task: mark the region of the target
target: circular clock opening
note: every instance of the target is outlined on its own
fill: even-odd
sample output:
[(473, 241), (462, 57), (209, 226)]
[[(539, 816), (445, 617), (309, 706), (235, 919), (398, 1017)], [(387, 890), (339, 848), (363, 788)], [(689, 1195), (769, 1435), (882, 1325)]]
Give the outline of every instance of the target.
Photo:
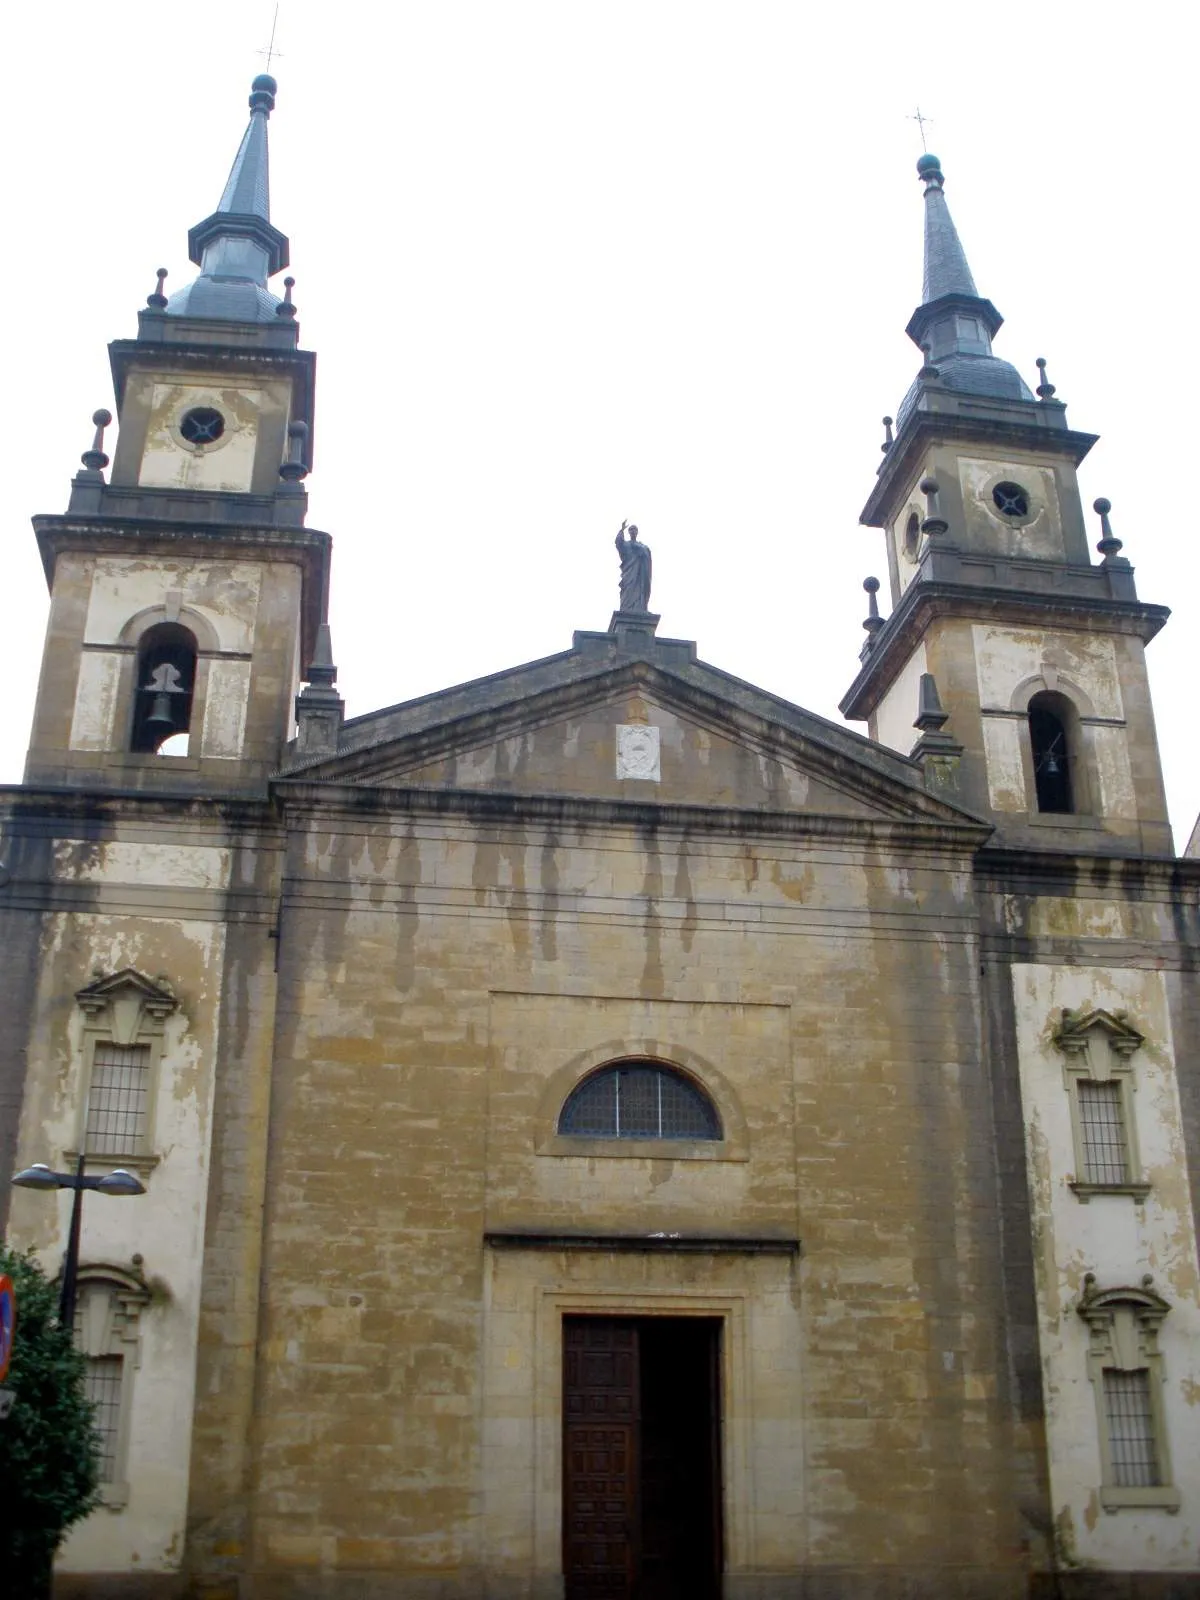
[(190, 444), (201, 446), (218, 441), (225, 431), (225, 419), (219, 411), (210, 407), (199, 407), (189, 410), (181, 419), (179, 425), (180, 434)]
[(1012, 518), (1026, 517), (1029, 512), (1029, 498), (1026, 490), (1018, 484), (1006, 481), (996, 485), (992, 492), (993, 502), (1002, 515)]

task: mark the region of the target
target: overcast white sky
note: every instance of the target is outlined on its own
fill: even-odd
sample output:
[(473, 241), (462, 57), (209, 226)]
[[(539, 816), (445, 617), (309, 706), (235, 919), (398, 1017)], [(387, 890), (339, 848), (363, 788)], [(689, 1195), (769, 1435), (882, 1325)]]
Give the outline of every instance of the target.
[[(1074, 427), (1103, 434), (1081, 474), (1086, 501), (1107, 494), (1143, 598), (1176, 608), (1149, 657), (1178, 847), (1200, 808), (1195, 695), (1200, 580), (1195, 487), (1195, 7), (1165, 3), (841, 4), (687, 0), (433, 0), (379, 5), (282, 0), (272, 138), (272, 219), (290, 236), (303, 343), (319, 352), (318, 415), (310, 523), (334, 534), (332, 638), (351, 715), (568, 647), (573, 628), (605, 628), (617, 597), (613, 533), (628, 516), (653, 548), (661, 634), (698, 640), (701, 657), (830, 717), (856, 670), (866, 573), (886, 574), (881, 534), (856, 522), (879, 460), (880, 416), (895, 409), (920, 360), (902, 331), (920, 293), (922, 205), (914, 108), (920, 102), (977, 283), (1007, 317), (996, 348), (1033, 380), (1042, 353)], [(245, 123), (247, 90), (271, 26), (272, 0), (206, 0), (200, 5), (60, 1), (10, 15), (2, 95), (9, 243), (0, 265), (7, 381), (3, 387), (5, 627), (0, 632), (0, 780), (20, 778), (47, 603), (28, 516), (62, 510), (95, 407), (112, 403), (106, 341), (130, 335), (160, 263), (174, 288), (187, 281), (186, 229), (213, 209)]]

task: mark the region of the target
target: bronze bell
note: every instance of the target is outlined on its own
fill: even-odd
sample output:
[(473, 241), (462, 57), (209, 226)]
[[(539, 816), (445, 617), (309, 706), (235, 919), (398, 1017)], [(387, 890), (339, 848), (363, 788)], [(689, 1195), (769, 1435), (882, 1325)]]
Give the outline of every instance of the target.
[(173, 730), (175, 726), (175, 719), (172, 713), (169, 692), (164, 691), (155, 693), (150, 713), (146, 720), (147, 728)]

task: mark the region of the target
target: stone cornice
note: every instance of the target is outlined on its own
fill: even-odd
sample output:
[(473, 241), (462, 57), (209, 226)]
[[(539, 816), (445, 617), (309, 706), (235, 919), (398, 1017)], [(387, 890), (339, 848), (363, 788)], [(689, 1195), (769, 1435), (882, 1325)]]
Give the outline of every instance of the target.
[(514, 1230), (487, 1230), (483, 1236), (484, 1245), (497, 1250), (614, 1252), (627, 1253), (724, 1254), (801, 1256), (802, 1242), (796, 1237), (749, 1236), (697, 1236), (666, 1232), (650, 1234), (557, 1233)]
[(168, 518), (38, 515), (32, 519), (48, 587), (52, 588), (58, 554), (73, 550), (94, 554), (174, 556), (187, 546), (193, 554), (202, 549), (205, 559), (254, 560), (297, 565), (302, 571), (302, 655), (307, 662), (315, 649), (316, 629), (325, 616), (332, 542), (329, 534), (304, 527), (231, 522), (219, 524)]
[[(859, 517), (866, 526), (885, 527), (897, 498), (908, 487), (931, 443), (952, 439), (980, 447), (1013, 448), (1066, 457), (1077, 466), (1097, 441), (1098, 436), (1067, 429), (1060, 424), (1057, 410), (1043, 411), (1025, 401), (1008, 402), (1013, 414), (1004, 416), (1005, 402), (946, 392), (938, 397), (945, 409), (915, 412), (906, 420), (880, 466), (876, 483)], [(982, 414), (985, 407), (997, 414), (990, 416)]]
[(1017, 590), (918, 579), (911, 583), (876, 638), (873, 650), (838, 707), (845, 716), (859, 721), (868, 718), (913, 653), (934, 619), (941, 617), (1018, 626), (1065, 626), (1089, 632), (1131, 635), (1149, 643), (1171, 615), (1167, 607), (1094, 595)]
[(190, 828), (211, 832), (228, 841), (232, 832), (251, 832), (260, 842), (265, 834), (279, 830), (280, 816), (268, 799), (258, 800), (229, 795), (175, 795), (143, 790), (100, 790), (70, 786), (0, 785), (0, 824), (29, 837), (38, 833), (63, 834), (62, 824), (103, 837), (112, 837), (111, 828), (124, 821), (178, 826), (181, 822)]
[(1085, 890), (1107, 897), (1127, 898), (1134, 888), (1143, 899), (1147, 890), (1157, 891), (1163, 901), (1178, 902), (1186, 895), (1188, 902), (1200, 904), (1200, 858), (1099, 853), (1079, 853), (985, 846), (976, 855), (976, 881), (981, 892), (1077, 896)]
[(853, 847), (886, 846), (902, 853), (927, 853), (969, 858), (991, 834), (991, 826), (964, 814), (939, 818), (859, 817), (822, 813), (791, 812), (522, 793), (409, 786), (390, 788), (285, 778), (275, 780), (272, 792), (286, 817), (322, 822), (364, 820), (391, 815), (434, 818), (451, 816), (482, 824), (623, 829), (637, 833), (817, 839)]

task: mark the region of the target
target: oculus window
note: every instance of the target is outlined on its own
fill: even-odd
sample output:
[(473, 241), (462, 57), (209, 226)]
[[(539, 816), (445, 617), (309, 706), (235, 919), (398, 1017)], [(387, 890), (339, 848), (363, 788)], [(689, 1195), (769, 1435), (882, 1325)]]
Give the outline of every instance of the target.
[(558, 1131), (561, 1135), (599, 1139), (690, 1140), (721, 1140), (723, 1130), (715, 1107), (696, 1083), (676, 1070), (649, 1061), (631, 1061), (602, 1068), (581, 1082), (566, 1100), (559, 1118)]

